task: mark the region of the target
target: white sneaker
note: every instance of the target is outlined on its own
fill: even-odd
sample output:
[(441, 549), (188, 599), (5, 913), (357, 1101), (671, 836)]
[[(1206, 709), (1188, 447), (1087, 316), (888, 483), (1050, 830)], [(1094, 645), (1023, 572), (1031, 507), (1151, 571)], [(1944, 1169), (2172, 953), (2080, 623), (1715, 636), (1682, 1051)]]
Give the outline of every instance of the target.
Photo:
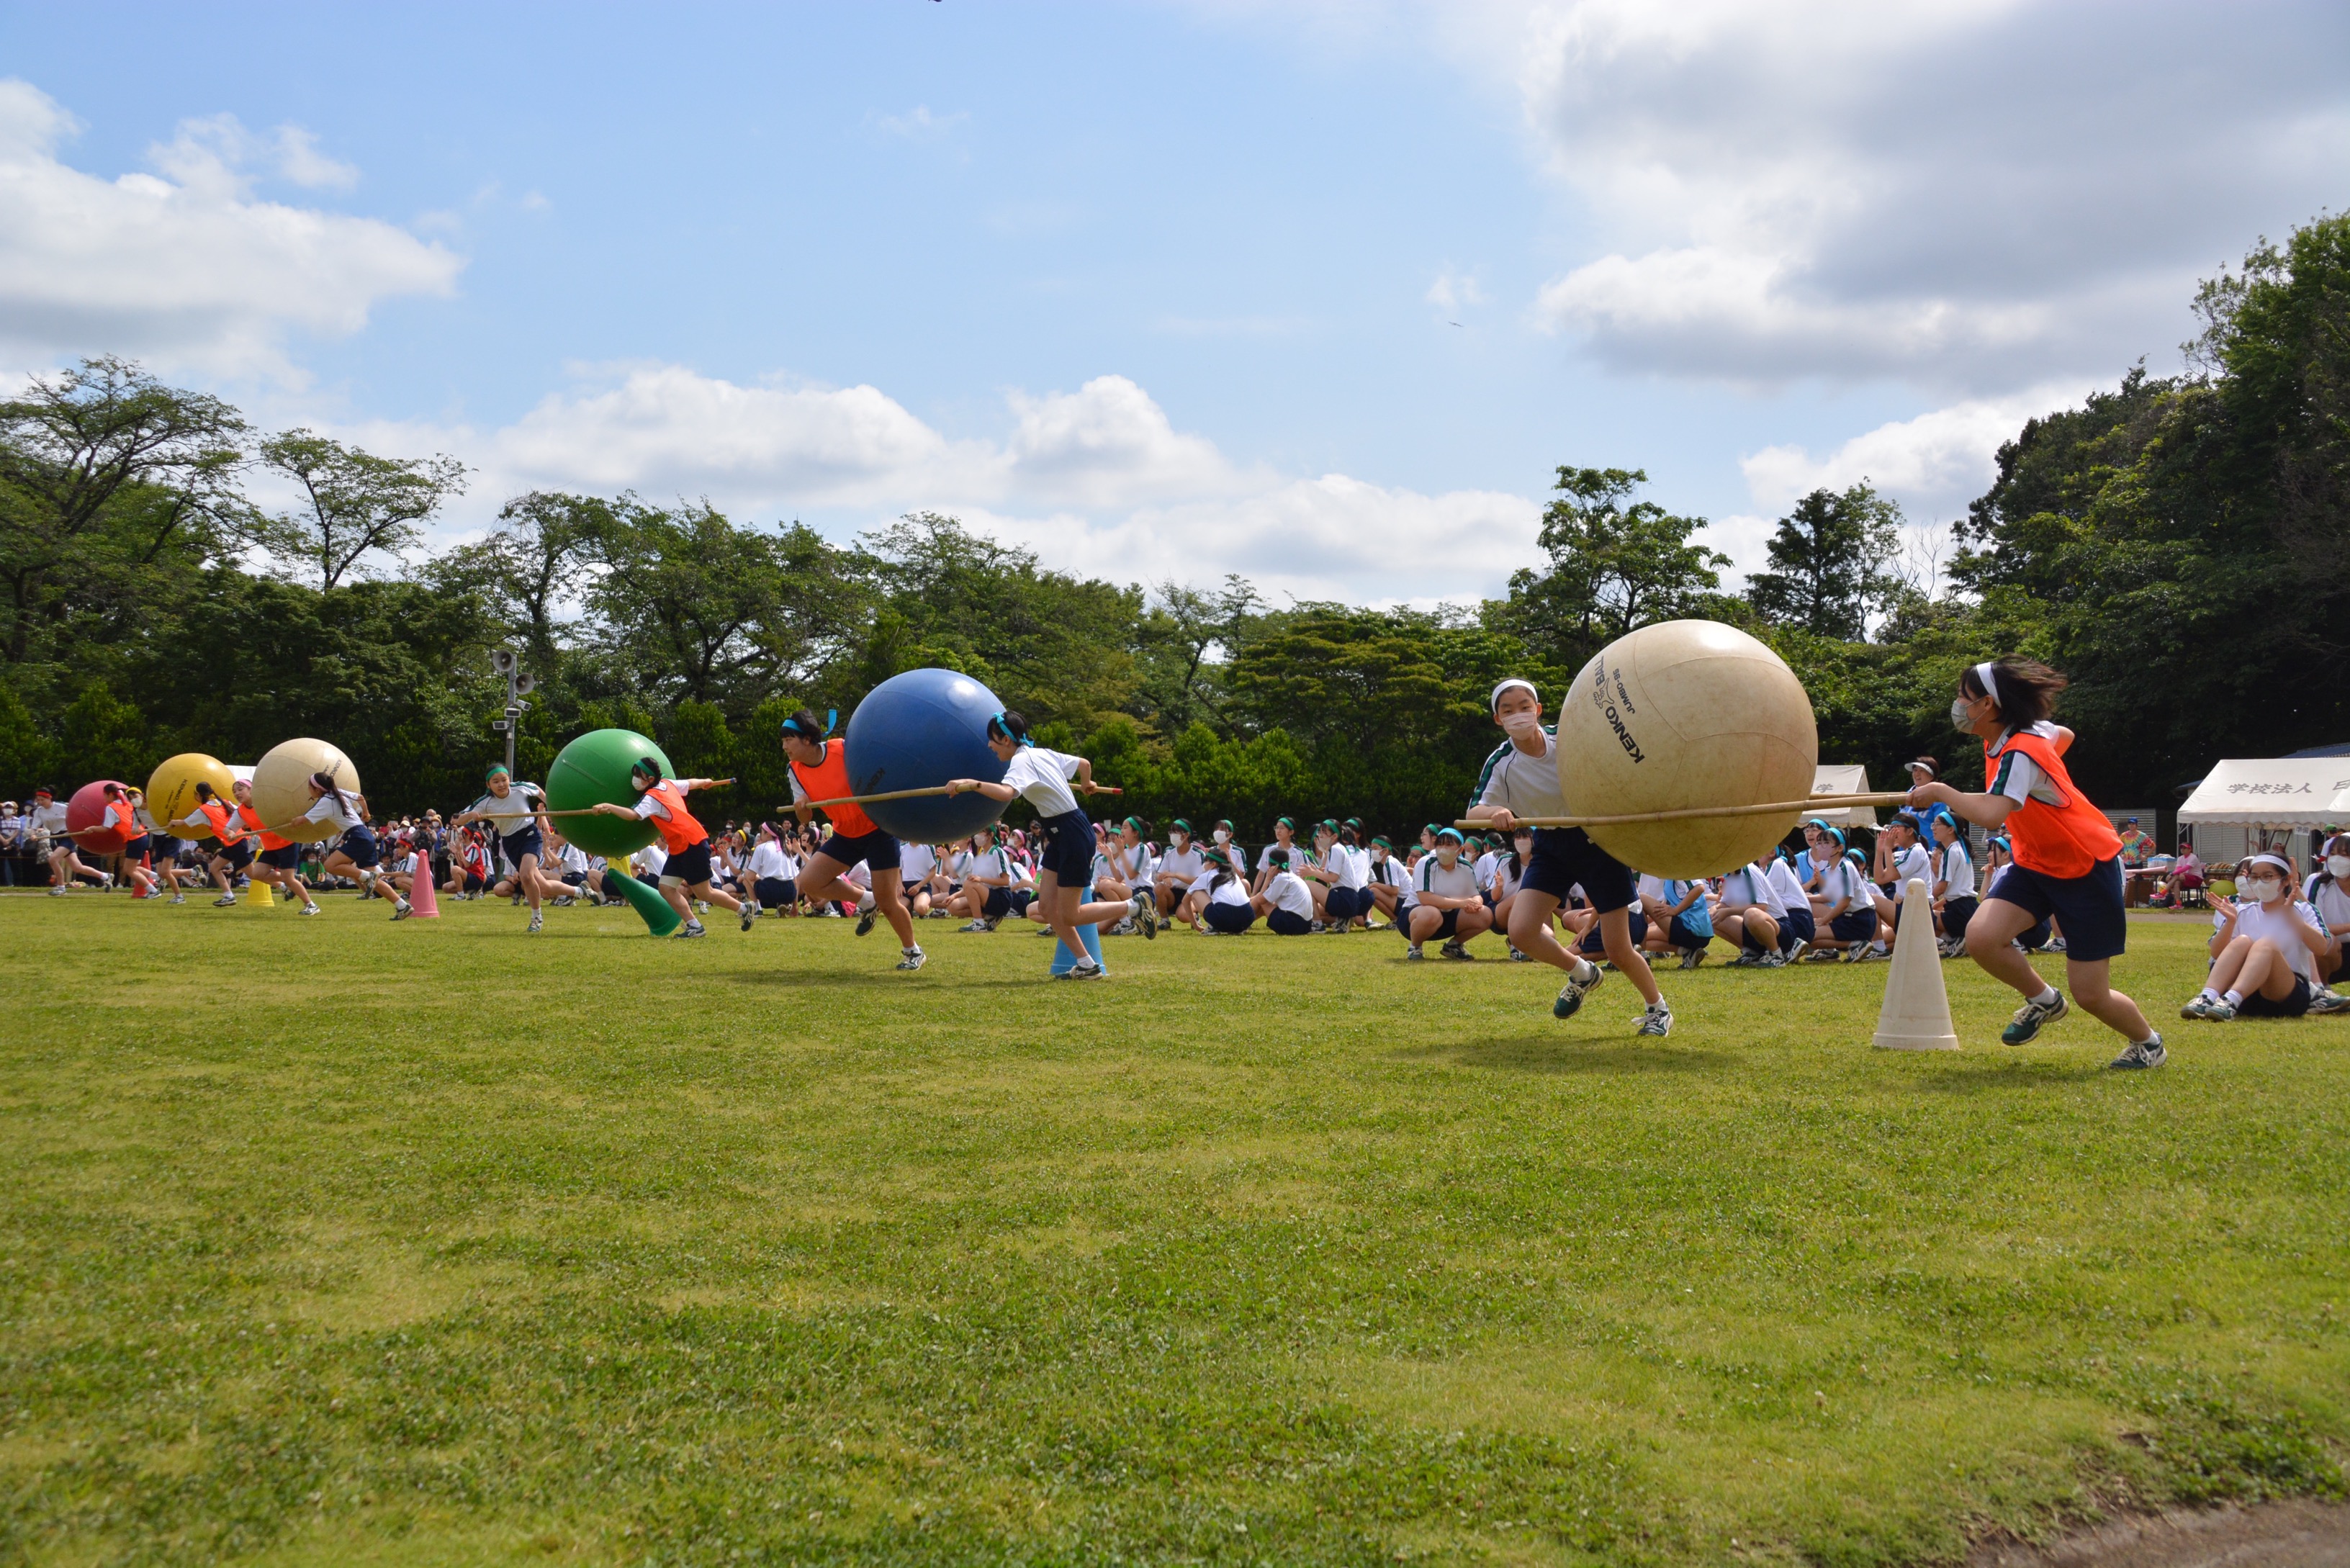
[(1658, 1002), (1648, 1004), (1636, 1021), (1636, 1035), (1661, 1037), (1669, 1034), (1674, 1020), (1669, 1005), (1660, 999)]

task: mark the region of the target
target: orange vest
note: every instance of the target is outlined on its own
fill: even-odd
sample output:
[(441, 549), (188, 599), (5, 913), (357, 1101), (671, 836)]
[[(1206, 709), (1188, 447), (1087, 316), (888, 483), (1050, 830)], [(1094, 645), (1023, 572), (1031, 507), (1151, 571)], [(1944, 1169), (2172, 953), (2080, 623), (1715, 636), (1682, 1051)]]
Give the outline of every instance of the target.
[[(2033, 762), (2063, 801), (2057, 805), (2029, 797), (2007, 816), (2004, 826), (2016, 864), (2043, 875), (2069, 879), (2087, 875), (2096, 863), (2118, 855), (2120, 839), (2108, 820), (2074, 787), (2051, 739), (2022, 732), (2007, 734), (2002, 750), (2016, 753)], [(1985, 742), (1986, 779), (1996, 780), (1999, 760)]]
[[(809, 801), (816, 801), (849, 796), (857, 793), (848, 781), (844, 745), (837, 740), (823, 741), (824, 757), (812, 766), (792, 761), (791, 769)], [(876, 824), (859, 808), (850, 805), (823, 807), (839, 833), (851, 837), (860, 837), (877, 831)]]
[(666, 852), (671, 856), (708, 838), (707, 831), (690, 812), (681, 793), (669, 781), (661, 780), (646, 791), (647, 795), (659, 803), (670, 815), (665, 818), (658, 816), (651, 818), (663, 841)]
[(144, 836), (147, 830), (138, 822), (135, 812), (127, 800), (117, 800), (108, 804), (107, 814), (111, 825), (111, 830), (120, 834), (128, 841), (133, 841)]
[(216, 797), (210, 801), (200, 803), (199, 810), (211, 826), (214, 838), (224, 847), (241, 841), (245, 835), (241, 828), (233, 833), (229, 809)]
[[(239, 818), (250, 829), (257, 832), (265, 826), (256, 811), (250, 805), (241, 805), (238, 808)], [(290, 841), (272, 833), (261, 832), (260, 846), (264, 851), (272, 851), (287, 846)]]

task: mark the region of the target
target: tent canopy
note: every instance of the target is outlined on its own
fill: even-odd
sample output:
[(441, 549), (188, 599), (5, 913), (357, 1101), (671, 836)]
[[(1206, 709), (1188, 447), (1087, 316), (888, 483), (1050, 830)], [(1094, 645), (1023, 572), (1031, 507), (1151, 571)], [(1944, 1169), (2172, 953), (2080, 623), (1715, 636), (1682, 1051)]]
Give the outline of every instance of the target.
[(2177, 819), (2181, 823), (2239, 823), (2283, 827), (2322, 826), (2350, 820), (2350, 759), (2336, 757), (2285, 757), (2268, 759), (2226, 759), (2216, 763), (2180, 808)]
[[(1814, 794), (1839, 794), (1869, 793), (1866, 769), (1864, 765), (1820, 764), (1816, 767), (1812, 791)], [(1876, 812), (1869, 807), (1853, 806), (1806, 814), (1806, 820), (1814, 815), (1833, 826), (1874, 826), (1877, 825)]]

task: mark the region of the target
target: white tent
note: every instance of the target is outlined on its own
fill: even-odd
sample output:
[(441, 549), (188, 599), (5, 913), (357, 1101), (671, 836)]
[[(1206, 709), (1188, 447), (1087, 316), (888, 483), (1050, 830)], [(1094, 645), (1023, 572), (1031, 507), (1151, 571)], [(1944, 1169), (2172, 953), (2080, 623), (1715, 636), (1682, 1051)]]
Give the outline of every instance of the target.
[[(1869, 788), (1865, 765), (1817, 764), (1812, 791), (1813, 794), (1843, 794), (1869, 793)], [(1807, 814), (1806, 819), (1814, 815), (1833, 826), (1876, 826), (1877, 820), (1875, 810), (1863, 806), (1851, 806)]]
[(2291, 757), (2268, 759), (2224, 759), (2214, 765), (2177, 814), (2180, 824), (2244, 824), (2271, 827), (2315, 827), (2350, 821), (2350, 757)]

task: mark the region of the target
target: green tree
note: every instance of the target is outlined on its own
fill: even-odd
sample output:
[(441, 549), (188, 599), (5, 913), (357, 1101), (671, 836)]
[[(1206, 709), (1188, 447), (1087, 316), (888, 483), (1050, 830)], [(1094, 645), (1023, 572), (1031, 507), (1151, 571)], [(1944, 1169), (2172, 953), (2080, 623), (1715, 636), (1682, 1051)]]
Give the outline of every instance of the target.
[(1719, 573), (1730, 557), (1691, 540), (1705, 520), (1671, 514), (1654, 503), (1629, 499), (1648, 480), (1644, 471), (1560, 467), (1555, 489), (1563, 494), (1545, 510), (1539, 544), (1549, 558), (1545, 569), (1523, 568), (1511, 578), (1508, 598), (1490, 614), (1487, 624), (1512, 631), (1544, 660), (1576, 670), (1606, 644), (1638, 626), (1690, 614), (1719, 586)]
[(1751, 576), (1746, 597), (1765, 620), (1803, 628), (1819, 637), (1857, 640), (1864, 636), (1869, 609), (1887, 605), (1899, 583), (1888, 568), (1902, 519), (1899, 506), (1863, 481), (1837, 493), (1821, 487), (1804, 496), (1779, 524), (1766, 548), (1771, 569)]
[(332, 592), (369, 554), (395, 554), (413, 547), (422, 537), (420, 525), (464, 488), (465, 467), (447, 455), (413, 460), (380, 457), (301, 428), (265, 440), (259, 450), (263, 464), (301, 488), (303, 504), (272, 519), (269, 536), (279, 556), (316, 575), (321, 589)]

